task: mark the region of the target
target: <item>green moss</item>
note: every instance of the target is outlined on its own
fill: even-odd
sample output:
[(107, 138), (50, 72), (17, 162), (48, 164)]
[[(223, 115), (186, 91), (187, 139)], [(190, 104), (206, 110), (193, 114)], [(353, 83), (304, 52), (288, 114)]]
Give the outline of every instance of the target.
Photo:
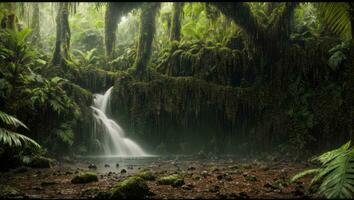
[(81, 172), (80, 174), (75, 176), (71, 181), (71, 183), (78, 184), (83, 183), (96, 182), (98, 181), (98, 177), (97, 177), (96, 173), (88, 172)]
[(137, 177), (139, 177), (143, 179), (148, 181), (152, 181), (156, 179), (155, 175), (148, 169), (143, 169), (145, 170), (142, 170), (136, 174), (134, 175)]
[(147, 185), (143, 179), (139, 177), (134, 176), (128, 178), (123, 181), (120, 182), (112, 189), (111, 194), (111, 199), (141, 199), (146, 197), (149, 193), (149, 189)]
[(41, 156), (33, 156), (35, 157), (31, 157), (29, 162), (28, 165), (29, 166), (33, 168), (50, 168), (52, 163), (55, 161), (52, 159)]
[(160, 185), (169, 185), (176, 186), (176, 187), (184, 185), (184, 181), (183, 177), (179, 176), (181, 175), (176, 174), (175, 175), (165, 176), (166, 177), (162, 177), (156, 182)]
[(0, 197), (13, 197), (19, 195), (20, 193), (17, 189), (12, 187), (8, 185), (0, 185)]

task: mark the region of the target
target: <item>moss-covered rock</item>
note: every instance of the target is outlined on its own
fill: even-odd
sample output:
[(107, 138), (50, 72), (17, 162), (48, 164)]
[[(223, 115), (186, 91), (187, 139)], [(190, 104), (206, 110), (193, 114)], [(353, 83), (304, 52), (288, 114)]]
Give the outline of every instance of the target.
[(142, 170), (135, 175), (136, 176), (148, 181), (153, 181), (157, 178), (156, 177), (149, 169), (144, 169)]
[(171, 185), (177, 187), (184, 185), (184, 181), (183, 177), (179, 176), (181, 175), (176, 174), (174, 175), (173, 175), (162, 177), (159, 179), (157, 183), (160, 185)]
[(8, 185), (0, 185), (0, 197), (5, 198), (7, 198), (16, 196), (20, 195), (20, 193), (17, 189), (12, 187)]
[(33, 168), (50, 168), (51, 166), (54, 162), (54, 160), (52, 159), (41, 156), (33, 156), (35, 157), (31, 157), (27, 165)]
[(146, 198), (146, 197), (149, 193), (149, 189), (147, 185), (143, 179), (139, 177), (135, 176), (126, 179), (118, 183), (111, 191), (111, 199), (141, 199)]
[(78, 184), (82, 183), (97, 182), (98, 180), (97, 174), (92, 172), (84, 172), (80, 173), (81, 174), (75, 176), (71, 181), (71, 183)]

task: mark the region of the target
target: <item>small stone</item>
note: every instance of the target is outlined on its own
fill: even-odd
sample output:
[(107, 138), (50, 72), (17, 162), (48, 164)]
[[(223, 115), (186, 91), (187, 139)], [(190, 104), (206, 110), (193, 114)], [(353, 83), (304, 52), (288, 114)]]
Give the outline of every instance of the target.
[(55, 182), (47, 181), (49, 182), (45, 181), (43, 181), (41, 184), (41, 186), (48, 186), (58, 184)]
[(197, 175), (193, 175), (192, 178), (194, 180), (200, 180), (201, 178), (201, 177)]
[(190, 168), (189, 166), (187, 170), (195, 170), (196, 168), (192, 166), (190, 166)]
[(245, 177), (245, 180), (250, 181), (257, 181), (257, 180), (256, 176), (250, 175), (249, 175)]
[(214, 186), (212, 186), (209, 190), (209, 192), (215, 193), (219, 191), (220, 187), (216, 185)]
[(122, 174), (127, 173), (127, 170), (126, 169), (122, 169), (120, 173)]
[(248, 199), (249, 197), (246, 192), (240, 192), (238, 196), (238, 198), (241, 198)]
[(206, 171), (202, 171), (201, 175), (205, 178), (210, 174)]
[(229, 169), (232, 170), (238, 170), (239, 168), (239, 166), (235, 165), (231, 166), (229, 166)]
[(223, 179), (223, 175), (218, 175), (217, 178), (218, 180), (222, 180)]
[(32, 189), (36, 190), (37, 191), (43, 190), (43, 188), (41, 187), (33, 187)]
[(111, 166), (109, 164), (105, 164), (104, 166), (105, 168), (109, 168)]
[(119, 163), (116, 163), (116, 167), (119, 168)]
[(13, 170), (14, 173), (23, 173), (28, 171), (28, 168), (23, 166), (19, 167)]
[(91, 164), (87, 167), (90, 169), (95, 169), (96, 171), (97, 167), (95, 164)]

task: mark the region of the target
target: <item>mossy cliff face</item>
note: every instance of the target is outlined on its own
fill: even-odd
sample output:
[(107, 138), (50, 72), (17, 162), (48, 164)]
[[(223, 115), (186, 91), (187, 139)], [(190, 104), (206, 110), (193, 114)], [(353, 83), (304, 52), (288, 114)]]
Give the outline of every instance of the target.
[(235, 138), (240, 138), (245, 133), (243, 129), (233, 130), (238, 125), (246, 125), (253, 122), (249, 119), (257, 117), (255, 113), (260, 112), (262, 104), (259, 98), (255, 93), (253, 88), (236, 88), (207, 83), (206, 81), (201, 80), (190, 77), (181, 77), (177, 78), (167, 77), (162, 77), (148, 82), (139, 82), (129, 79), (117, 81), (114, 88), (111, 101), (112, 113), (120, 124), (126, 129), (128, 133), (135, 133), (130, 137), (134, 137), (144, 143), (152, 144), (154, 146), (164, 143), (169, 148), (168, 151), (186, 151), (191, 150), (198, 151), (206, 142), (214, 141), (213, 146), (224, 146), (222, 144), (226, 138), (232, 137), (234, 141), (241, 142)]
[[(319, 151), (330, 148), (346, 140), (350, 121), (343, 103), (343, 77), (347, 66), (345, 62), (335, 71), (327, 65), (333, 53), (328, 53), (339, 41), (323, 38), (322, 39), (297, 42), (282, 52), (282, 57), (275, 59), (270, 63), (259, 63), (247, 79), (247, 73), (241, 73), (240, 77), (233, 79), (235, 84), (215, 80), (210, 81), (197, 73), (188, 75), (179, 73), (179, 77), (159, 75), (149, 81), (143, 82), (130, 78), (120, 79), (116, 81), (111, 101), (112, 114), (132, 138), (149, 147), (151, 151), (159, 149), (159, 152), (189, 153), (202, 150), (223, 153), (249, 153), (266, 150), (270, 151), (278, 149), (288, 150), (292, 148), (294, 153), (299, 152), (299, 148), (315, 151)], [(237, 69), (243, 63), (226, 65)], [(241, 79), (246, 79), (246, 84), (242, 84)], [(215, 73), (212, 77), (217, 77), (219, 73)], [(161, 67), (157, 69), (172, 69)], [(313, 146), (313, 142), (319, 145)]]
[(244, 81), (252, 82), (255, 74), (253, 65), (251, 60), (248, 59), (246, 51), (234, 50), (220, 45), (218, 46), (208, 46), (207, 44), (199, 43), (181, 42), (183, 43), (173, 43), (170, 52), (164, 54), (157, 67), (160, 72), (170, 76), (193, 76), (216, 84), (237, 86), (241, 85), (241, 81), (246, 82)]

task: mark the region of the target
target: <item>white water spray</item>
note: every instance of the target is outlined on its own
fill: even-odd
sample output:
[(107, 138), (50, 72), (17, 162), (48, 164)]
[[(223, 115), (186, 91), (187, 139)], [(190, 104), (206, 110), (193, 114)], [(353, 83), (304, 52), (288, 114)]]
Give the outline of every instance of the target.
[(104, 95), (98, 94), (94, 94), (94, 105), (90, 107), (93, 109), (93, 114), (95, 121), (96, 128), (93, 130), (100, 133), (95, 133), (96, 137), (99, 134), (104, 134), (102, 138), (103, 138), (103, 145), (104, 151), (107, 156), (111, 155), (122, 156), (145, 156), (147, 155), (141, 147), (137, 144), (131, 140), (126, 137), (124, 132), (122, 128), (114, 121), (106, 116), (107, 109), (110, 99), (111, 94), (113, 86), (106, 91)]

